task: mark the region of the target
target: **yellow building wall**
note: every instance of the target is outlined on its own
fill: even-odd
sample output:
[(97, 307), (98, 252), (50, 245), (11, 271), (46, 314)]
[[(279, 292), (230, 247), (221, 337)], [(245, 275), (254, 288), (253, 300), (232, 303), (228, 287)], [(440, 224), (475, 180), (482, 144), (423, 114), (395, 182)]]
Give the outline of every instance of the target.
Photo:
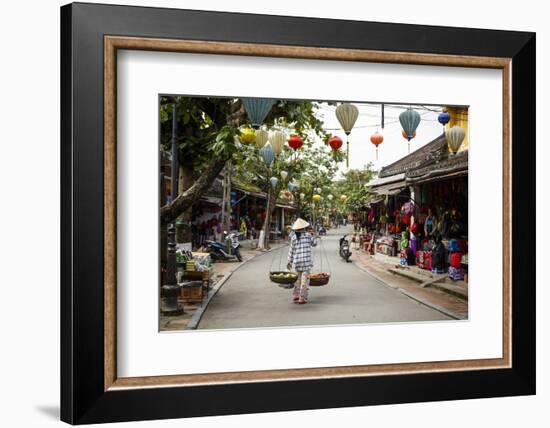
[(465, 138), (458, 152), (468, 150), (469, 144), (468, 114), (468, 107), (447, 107), (447, 110), (450, 115), (450, 120), (445, 127), (446, 130), (456, 125), (462, 127), (465, 132)]

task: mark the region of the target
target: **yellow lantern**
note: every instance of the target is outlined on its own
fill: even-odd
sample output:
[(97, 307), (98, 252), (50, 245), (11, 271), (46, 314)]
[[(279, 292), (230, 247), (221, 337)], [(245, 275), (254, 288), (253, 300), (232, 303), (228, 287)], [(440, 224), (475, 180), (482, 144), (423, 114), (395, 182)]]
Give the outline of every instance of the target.
[(317, 203), (321, 200), (321, 196), (317, 194), (314, 194), (312, 198), (313, 202)]
[(256, 139), (256, 131), (252, 128), (247, 128), (241, 129), (239, 138), (242, 144), (248, 145), (254, 143)]
[(344, 202), (346, 201), (348, 197), (345, 195), (341, 195), (340, 198), (341, 201)]

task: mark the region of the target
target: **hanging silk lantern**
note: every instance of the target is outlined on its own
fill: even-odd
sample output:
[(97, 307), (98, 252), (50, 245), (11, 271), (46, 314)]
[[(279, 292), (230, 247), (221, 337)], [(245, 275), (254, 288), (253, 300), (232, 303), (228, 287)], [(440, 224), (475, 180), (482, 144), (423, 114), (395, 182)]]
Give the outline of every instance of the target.
[(268, 141), (269, 138), (269, 134), (266, 130), (262, 129), (258, 129), (256, 132), (255, 139), (255, 143), (257, 148), (259, 149), (263, 148)]
[(457, 153), (465, 138), (465, 132), (463, 128), (459, 126), (454, 126), (446, 131), (445, 135), (449, 148), (453, 154)]
[(264, 162), (267, 167), (270, 167), (275, 157), (275, 155), (272, 147), (270, 143), (268, 141), (260, 151), (260, 153)]
[(242, 144), (248, 145), (254, 143), (256, 139), (256, 131), (252, 128), (247, 127), (241, 130), (240, 133), (239, 139)]
[(271, 133), (270, 134), (269, 140), (272, 145), (274, 152), (277, 156), (281, 153), (286, 137), (284, 133), (280, 131), (276, 131)]
[(276, 101), (272, 99), (262, 98), (241, 98), (242, 103), (254, 128), (259, 128), (275, 102)]
[(442, 124), (444, 126), (449, 122), (451, 117), (449, 113), (445, 111), (442, 111), (438, 116), (438, 122)]
[(314, 189), (315, 193), (321, 193), (321, 188), (317, 187)]
[(283, 171), (280, 172), (280, 175), (283, 181), (285, 181), (288, 175), (288, 172), (283, 170)]
[(297, 189), (297, 185), (295, 183), (291, 182), (289, 182), (287, 188), (288, 186), (289, 191), (291, 191), (291, 192)]
[(343, 141), (337, 136), (332, 136), (328, 141), (328, 143), (334, 152), (335, 151), (336, 151), (342, 147), (343, 143)]
[(295, 136), (291, 136), (288, 141), (288, 145), (295, 151), (299, 149), (303, 146), (304, 143), (302, 138), (298, 135), (293, 135)]
[(421, 120), (420, 114), (411, 108), (410, 108), (402, 112), (399, 116), (399, 120), (403, 129), (409, 140), (414, 138), (414, 134)]
[(320, 202), (321, 198), (321, 196), (317, 194), (314, 194), (312, 198), (313, 202), (317, 203)]
[(376, 148), (376, 160), (378, 160), (378, 146), (383, 142), (384, 138), (382, 134), (381, 135), (378, 131), (371, 135), (370, 139), (372, 144), (374, 144)]
[(341, 195), (340, 198), (341, 201), (344, 202), (346, 201), (348, 197), (345, 195)]
[(336, 116), (342, 128), (346, 134), (347, 138), (346, 144), (347, 146), (346, 163), (346, 167), (349, 167), (349, 135), (358, 117), (359, 113), (358, 108), (354, 105), (348, 103), (344, 103), (339, 105), (336, 109)]
[(421, 120), (420, 114), (411, 108), (409, 108), (403, 112), (399, 116), (399, 120), (408, 141), (408, 150), (410, 153), (410, 140), (415, 137), (415, 132)]
[(300, 199), (304, 199), (305, 198), (305, 194), (304, 193), (300, 193), (299, 197), (300, 195)]
[(278, 183), (278, 178), (276, 177), (271, 177), (270, 180), (271, 185), (273, 189), (275, 189)]
[(334, 195), (330, 194), (327, 196), (330, 201), (332, 201), (333, 197), (333, 196)]

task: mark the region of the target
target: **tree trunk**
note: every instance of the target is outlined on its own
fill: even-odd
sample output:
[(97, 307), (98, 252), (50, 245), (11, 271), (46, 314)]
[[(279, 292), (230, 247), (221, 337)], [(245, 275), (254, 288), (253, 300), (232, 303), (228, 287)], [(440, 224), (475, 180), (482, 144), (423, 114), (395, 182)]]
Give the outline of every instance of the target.
[(160, 213), (161, 219), (161, 223), (165, 225), (174, 221), (183, 213), (192, 207), (210, 187), (225, 165), (227, 159), (223, 158), (218, 158), (208, 165), (206, 169), (190, 188), (179, 194), (177, 198), (169, 204), (162, 207)]
[(270, 187), (268, 194), (268, 198), (266, 211), (266, 215), (263, 226), (265, 243), (264, 246), (265, 249), (269, 249), (269, 231), (271, 220), (271, 216), (276, 204), (277, 196), (277, 192), (273, 192)]
[(229, 232), (231, 229), (231, 218), (232, 214), (231, 199), (231, 185), (232, 165), (230, 161), (226, 163), (225, 170), (223, 185), (222, 213), (223, 230)]

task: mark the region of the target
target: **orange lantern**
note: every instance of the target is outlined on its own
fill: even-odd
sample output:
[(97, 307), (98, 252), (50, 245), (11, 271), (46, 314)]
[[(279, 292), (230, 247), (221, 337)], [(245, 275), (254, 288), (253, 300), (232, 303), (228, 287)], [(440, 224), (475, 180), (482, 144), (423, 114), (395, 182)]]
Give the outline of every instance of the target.
[[(402, 130), (402, 134), (403, 138), (404, 138), (408, 140), (408, 135), (404, 132), (406, 131)], [(416, 136), (416, 130), (413, 134), (413, 137), (411, 138), (415, 138)]]
[(384, 139), (382, 134), (378, 133), (378, 130), (377, 132), (371, 135), (370, 139), (372, 144), (374, 144), (376, 148), (376, 160), (378, 160), (378, 146), (382, 143)]

